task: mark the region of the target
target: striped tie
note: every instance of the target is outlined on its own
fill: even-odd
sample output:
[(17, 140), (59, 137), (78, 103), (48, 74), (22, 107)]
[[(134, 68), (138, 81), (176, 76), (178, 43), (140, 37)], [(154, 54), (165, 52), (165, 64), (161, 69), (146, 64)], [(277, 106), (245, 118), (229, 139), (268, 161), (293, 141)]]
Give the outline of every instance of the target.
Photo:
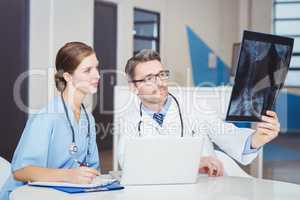
[(153, 118), (161, 127), (164, 119), (164, 115), (160, 113), (155, 113), (153, 114)]

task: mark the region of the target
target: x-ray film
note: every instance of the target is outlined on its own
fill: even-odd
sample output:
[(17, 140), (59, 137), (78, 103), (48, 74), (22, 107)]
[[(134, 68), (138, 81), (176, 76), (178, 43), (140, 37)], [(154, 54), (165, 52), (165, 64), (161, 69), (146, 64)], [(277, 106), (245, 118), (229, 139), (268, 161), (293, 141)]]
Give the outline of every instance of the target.
[(226, 121), (261, 121), (261, 116), (265, 114), (267, 110), (272, 110), (274, 104), (277, 96), (280, 90), (283, 86), (288, 71), (292, 53), (294, 39), (285, 37), (261, 33), (246, 31), (244, 31), (242, 43), (238, 61), (238, 65), (233, 88), (226, 118)]

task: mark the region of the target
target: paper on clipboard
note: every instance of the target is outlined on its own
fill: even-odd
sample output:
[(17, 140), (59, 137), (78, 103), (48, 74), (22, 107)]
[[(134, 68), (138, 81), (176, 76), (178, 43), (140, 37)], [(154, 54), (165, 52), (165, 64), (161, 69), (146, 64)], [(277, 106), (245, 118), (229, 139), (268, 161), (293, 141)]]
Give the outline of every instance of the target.
[(78, 184), (62, 182), (28, 182), (28, 185), (33, 186), (54, 187), (64, 187), (81, 188), (93, 188), (101, 186), (112, 183), (112, 182), (116, 181), (116, 179), (102, 178), (101, 176), (97, 176), (92, 183), (88, 184)]

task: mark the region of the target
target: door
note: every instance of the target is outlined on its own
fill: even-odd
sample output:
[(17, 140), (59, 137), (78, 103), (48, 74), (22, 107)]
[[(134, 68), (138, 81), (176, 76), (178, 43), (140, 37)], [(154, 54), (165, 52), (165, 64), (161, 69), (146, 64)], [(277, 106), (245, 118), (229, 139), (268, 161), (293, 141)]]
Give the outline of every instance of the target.
[(95, 107), (93, 113), (95, 118), (97, 131), (97, 139), (98, 147), (100, 151), (112, 149), (112, 143), (113, 113), (114, 91), (114, 86), (116, 83), (116, 65), (117, 33), (117, 8), (116, 4), (105, 2), (99, 1), (95, 1), (94, 26), (94, 47), (98, 58), (100, 62), (100, 73), (101, 75), (100, 88), (97, 94), (94, 99)]
[[(27, 118), (28, 92), (28, 83), (27, 79), (20, 84), (17, 84), (17, 78), (24, 72), (28, 71), (29, 31), (29, 0), (19, 1), (21, 0), (0, 0), (0, 25), (1, 29), (0, 34), (0, 44), (1, 42), (0, 55), (1, 64), (0, 71), (1, 76), (0, 83), (0, 89), (2, 94), (0, 100), (1, 110), (0, 121), (1, 119), (0, 128), (0, 156), (10, 161), (25, 125)], [(15, 90), (16, 92), (14, 97), (14, 89), (18, 88), (19, 85), (19, 91)], [(26, 106), (19, 106), (23, 104)]]

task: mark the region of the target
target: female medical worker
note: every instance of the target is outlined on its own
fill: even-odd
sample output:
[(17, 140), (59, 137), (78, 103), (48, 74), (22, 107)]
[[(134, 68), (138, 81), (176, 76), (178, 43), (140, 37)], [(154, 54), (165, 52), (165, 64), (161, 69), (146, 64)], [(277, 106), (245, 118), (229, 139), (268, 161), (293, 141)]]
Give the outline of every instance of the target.
[(11, 191), (29, 181), (67, 182), (74, 183), (90, 183), (99, 173), (99, 160), (96, 142), (95, 122), (92, 115), (88, 113), (82, 103), (84, 98), (88, 95), (96, 93), (100, 77), (98, 70), (99, 61), (97, 59), (94, 51), (91, 47), (79, 42), (71, 42), (64, 45), (58, 52), (56, 58), (56, 68), (57, 72), (55, 76), (56, 87), (60, 91), (60, 95), (54, 98), (48, 105), (35, 115), (30, 117), (27, 123), (13, 157), (12, 164), (12, 175), (6, 182), (2, 189), (0, 199), (7, 200)]

